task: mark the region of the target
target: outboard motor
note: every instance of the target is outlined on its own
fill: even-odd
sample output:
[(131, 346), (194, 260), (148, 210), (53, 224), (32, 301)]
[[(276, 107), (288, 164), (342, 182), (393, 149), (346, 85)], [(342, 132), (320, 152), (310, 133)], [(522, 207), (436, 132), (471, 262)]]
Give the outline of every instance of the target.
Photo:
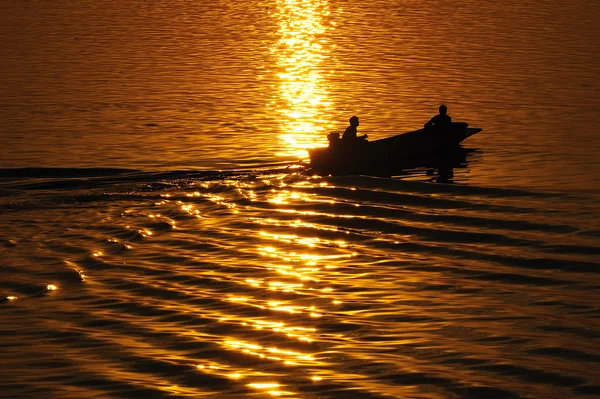
[(329, 144), (330, 147), (336, 147), (340, 145), (341, 141), (339, 132), (332, 132), (328, 134), (327, 137)]

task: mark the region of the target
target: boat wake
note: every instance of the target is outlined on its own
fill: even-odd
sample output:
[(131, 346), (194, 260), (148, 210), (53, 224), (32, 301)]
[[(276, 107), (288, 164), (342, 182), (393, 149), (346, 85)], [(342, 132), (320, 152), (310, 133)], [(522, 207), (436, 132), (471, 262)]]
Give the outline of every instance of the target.
[(279, 167), (222, 171), (146, 171), (122, 169), (25, 169), (0, 171), (1, 256), (0, 307), (2, 318), (4, 381), (17, 381), (2, 388), (11, 397), (55, 396), (166, 397), (214, 396), (247, 397), (258, 392), (278, 396), (333, 397), (594, 397), (598, 390), (594, 371), (598, 362), (597, 296), (600, 290), (597, 201), (585, 195), (487, 187), (362, 176), (314, 176), (303, 168)]

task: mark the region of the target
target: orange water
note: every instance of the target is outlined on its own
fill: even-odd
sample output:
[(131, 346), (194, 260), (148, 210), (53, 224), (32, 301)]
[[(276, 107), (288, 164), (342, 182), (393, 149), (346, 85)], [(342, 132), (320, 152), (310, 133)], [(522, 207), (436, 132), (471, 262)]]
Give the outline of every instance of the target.
[(225, 2), (172, 1), (167, 2), (73, 1), (60, 5), (42, 0), (25, 2), (10, 0), (0, 4), (0, 44), (3, 49), (3, 73), (0, 79), (0, 137), (0, 167), (47, 166), (121, 167), (150, 169), (231, 168), (297, 160), (306, 156), (303, 148), (325, 144), (328, 131), (345, 129), (350, 115), (361, 117), (360, 132), (374, 139), (418, 128), (445, 102), (454, 121), (466, 121), (485, 130), (464, 144), (481, 150), (478, 166), (467, 177), (473, 184), (574, 189), (597, 189), (599, 185), (598, 94), (598, 35), (594, 22), (599, 6), (593, 2), (560, 0), (542, 6), (536, 3), (510, 4), (479, 1), (457, 2), (429, 1), (259, 1)]
[(591, 197), (359, 177), (314, 178), (282, 171), (212, 175), (207, 173), (113, 174), (102, 177), (19, 178), (1, 181), (2, 249), (0, 296), (3, 390), (10, 397), (261, 397), (397, 397), (420, 398), (473, 397), (594, 397), (599, 383), (598, 260), (598, 201)]
[[(558, 1), (541, 7), (527, 3), (412, 1), (95, 1), (5, 1), (0, 4), (0, 44), (3, 49), (0, 109), (0, 398), (160, 398), (165, 397), (274, 398), (597, 398), (600, 384), (599, 174), (596, 3)], [(318, 177), (292, 165), (312, 146), (324, 145), (327, 132), (344, 129), (349, 115), (361, 116), (359, 131), (374, 139), (422, 126), (443, 102), (453, 117), (485, 130), (465, 142), (465, 147), (477, 149), (455, 173), (454, 184), (438, 184), (421, 169), (397, 179), (365, 177)]]

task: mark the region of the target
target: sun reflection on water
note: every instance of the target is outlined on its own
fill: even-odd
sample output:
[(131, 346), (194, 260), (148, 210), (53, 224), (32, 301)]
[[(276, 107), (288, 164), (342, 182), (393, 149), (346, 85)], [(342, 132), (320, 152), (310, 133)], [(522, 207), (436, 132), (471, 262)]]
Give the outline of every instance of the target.
[(223, 345), (229, 349), (238, 351), (244, 354), (264, 359), (280, 362), (286, 365), (296, 365), (313, 366), (322, 365), (322, 363), (316, 359), (314, 355), (291, 350), (268, 346), (264, 346), (246, 341), (232, 339), (224, 342)]
[[(196, 359), (197, 372), (227, 379), (238, 389), (248, 389), (261, 396), (297, 397), (290, 383), (298, 379), (311, 384), (339, 379), (355, 378), (332, 368), (331, 355), (343, 351), (344, 343), (353, 339), (344, 328), (332, 328), (332, 321), (338, 313), (354, 306), (352, 296), (339, 290), (339, 279), (349, 262), (355, 262), (357, 255), (355, 244), (337, 224), (318, 221), (362, 217), (351, 212), (341, 213), (331, 202), (332, 197), (323, 193), (336, 187), (314, 178), (287, 179), (279, 174), (268, 174), (252, 180), (223, 179), (218, 187), (200, 182), (182, 195), (162, 199), (160, 212), (156, 209), (143, 215), (149, 226), (139, 226), (139, 233), (148, 236), (154, 231), (153, 238), (161, 235), (177, 222), (177, 234), (181, 234), (191, 225), (198, 225), (205, 229), (215, 229), (210, 213), (215, 211), (228, 216), (235, 227), (217, 226), (218, 234), (233, 234), (244, 239), (233, 249), (234, 257), (216, 257), (212, 260), (221, 267), (239, 270), (235, 274), (225, 273), (219, 268), (211, 272), (211, 277), (234, 283), (237, 289), (224, 292), (210, 290), (211, 294), (221, 302), (217, 309), (195, 309), (190, 312), (219, 323), (214, 329), (226, 335), (191, 334), (201, 341), (210, 340), (233, 359), (243, 359), (243, 365), (220, 361), (214, 358)], [(209, 236), (201, 236), (198, 241), (219, 247), (222, 242)], [(171, 208), (185, 214), (186, 218), (175, 218)], [(255, 213), (262, 207), (268, 207), (269, 214)], [(172, 290), (182, 290), (179, 284), (170, 283)]]
[(299, 1), (295, 0), (278, 0), (276, 15), (279, 26), (280, 39), (271, 51), (277, 55), (277, 64), (279, 68), (279, 98), (276, 102), (278, 110), (282, 115), (285, 121), (283, 128), (287, 133), (280, 135), (286, 149), (277, 155), (286, 156), (306, 157), (306, 149), (316, 147), (318, 134), (323, 132), (326, 122), (323, 117), (330, 105), (324, 77), (324, 65), (328, 55), (328, 41), (326, 33), (334, 28), (323, 20), (330, 15), (328, 0)]

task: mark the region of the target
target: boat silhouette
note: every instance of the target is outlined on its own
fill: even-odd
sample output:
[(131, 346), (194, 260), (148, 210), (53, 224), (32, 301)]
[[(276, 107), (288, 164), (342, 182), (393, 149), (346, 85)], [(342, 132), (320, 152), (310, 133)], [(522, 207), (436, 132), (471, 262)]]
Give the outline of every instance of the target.
[(334, 132), (328, 136), (330, 146), (309, 150), (310, 164), (312, 171), (318, 174), (346, 175), (351, 174), (388, 175), (392, 172), (421, 167), (440, 169), (452, 168), (452, 165), (463, 161), (468, 151), (460, 147), (460, 143), (469, 137), (481, 131), (482, 129), (468, 127), (468, 123), (462, 122), (455, 122), (442, 129), (424, 128), (394, 136), (373, 141), (359, 140), (349, 143), (339, 139), (339, 134)]

